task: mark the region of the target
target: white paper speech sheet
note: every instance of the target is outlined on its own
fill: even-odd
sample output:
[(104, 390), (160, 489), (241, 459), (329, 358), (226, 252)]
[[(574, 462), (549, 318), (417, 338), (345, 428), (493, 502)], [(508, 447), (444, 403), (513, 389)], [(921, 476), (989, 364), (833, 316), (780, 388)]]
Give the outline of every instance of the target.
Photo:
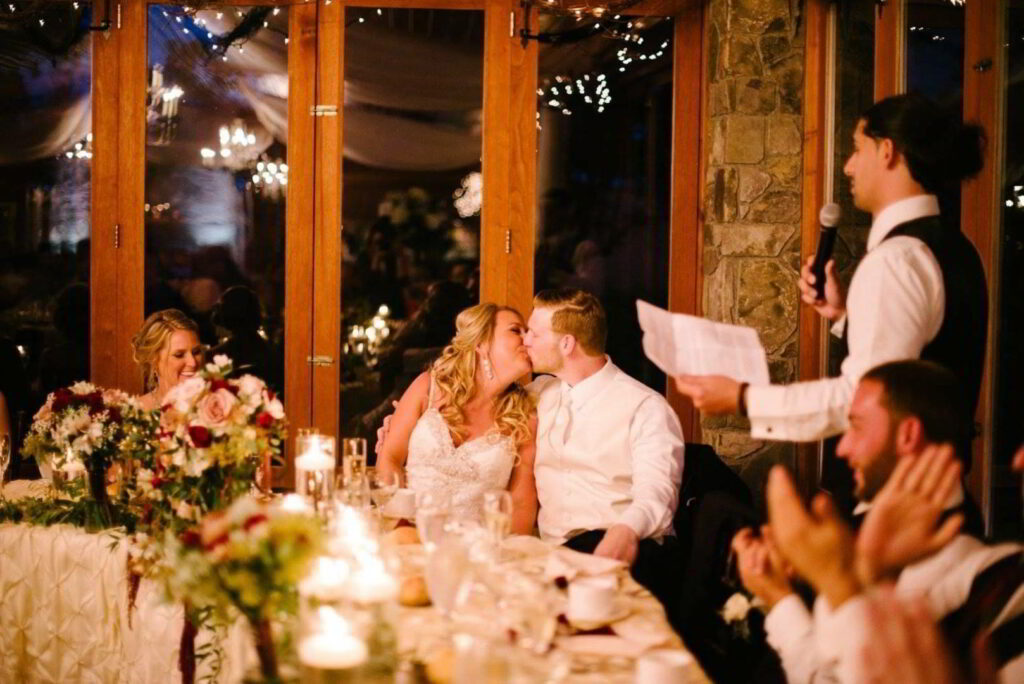
[(672, 313), (641, 300), (637, 300), (639, 324), (644, 332), (643, 345), (646, 356), (669, 376), (688, 375), (724, 375), (752, 385), (765, 385), (770, 383), (766, 353), (754, 328), (722, 323), (680, 313)]

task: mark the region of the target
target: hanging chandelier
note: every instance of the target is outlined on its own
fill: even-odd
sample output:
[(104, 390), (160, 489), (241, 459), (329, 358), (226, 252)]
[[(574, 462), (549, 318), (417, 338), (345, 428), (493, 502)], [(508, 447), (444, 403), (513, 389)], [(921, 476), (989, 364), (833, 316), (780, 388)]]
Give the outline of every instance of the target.
[(77, 141), (74, 145), (63, 152), (63, 156), (69, 160), (91, 160), (93, 153), (93, 135), (91, 132), (86, 134), (81, 140)]
[(612, 0), (604, 3), (599, 0), (530, 0), (529, 4), (539, 8), (546, 12), (570, 16), (578, 18), (591, 17), (599, 19), (605, 16), (622, 12), (638, 4), (640, 0)]
[(280, 157), (272, 161), (264, 155), (251, 169), (251, 179), (253, 186), (260, 194), (269, 199), (276, 201), (280, 199), (287, 189), (288, 177), (288, 165)]
[(239, 170), (245, 168), (258, 157), (259, 153), (256, 143), (256, 136), (245, 124), (240, 118), (236, 118), (230, 125), (221, 125), (218, 130), (219, 148), (215, 149), (207, 147), (201, 149), (200, 154), (203, 165), (209, 167), (219, 166)]

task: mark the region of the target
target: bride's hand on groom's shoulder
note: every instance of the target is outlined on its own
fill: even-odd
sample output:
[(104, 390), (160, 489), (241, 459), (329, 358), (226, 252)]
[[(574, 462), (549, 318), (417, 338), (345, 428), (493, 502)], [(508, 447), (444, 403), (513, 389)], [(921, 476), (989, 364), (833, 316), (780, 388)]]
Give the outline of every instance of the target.
[[(375, 454), (380, 456), (385, 441), (390, 430), (390, 425), (394, 414), (388, 414), (383, 420), (381, 427), (377, 430), (376, 435)], [(392, 405), (396, 410), (398, 406), (398, 401), (393, 401)]]
[(639, 540), (637, 535), (632, 528), (624, 524), (616, 524), (609, 528), (594, 551), (594, 555), (623, 561), (628, 565), (632, 565), (637, 554)]

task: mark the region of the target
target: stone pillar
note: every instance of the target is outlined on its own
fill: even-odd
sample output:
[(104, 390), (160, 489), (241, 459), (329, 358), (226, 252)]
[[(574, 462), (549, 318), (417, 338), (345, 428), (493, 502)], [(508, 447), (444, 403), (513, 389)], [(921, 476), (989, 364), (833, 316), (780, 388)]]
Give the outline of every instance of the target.
[[(711, 319), (755, 327), (768, 353), (773, 382), (790, 382), (795, 379), (798, 350), (798, 287), (802, 153), (803, 33), (798, 14), (800, 4), (785, 0), (708, 0), (710, 40), (708, 62), (709, 105), (706, 188), (703, 245), (703, 312)], [(759, 493), (767, 470), (775, 462), (792, 463), (795, 451), (792, 445), (751, 440), (748, 421), (734, 417), (703, 419), (704, 438)]]

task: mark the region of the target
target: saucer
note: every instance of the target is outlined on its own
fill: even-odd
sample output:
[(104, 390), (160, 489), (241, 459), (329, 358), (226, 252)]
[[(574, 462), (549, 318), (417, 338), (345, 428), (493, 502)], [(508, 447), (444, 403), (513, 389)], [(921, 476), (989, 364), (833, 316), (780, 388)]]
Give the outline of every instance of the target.
[(630, 607), (623, 601), (617, 601), (612, 611), (607, 615), (600, 618), (581, 619), (571, 617), (566, 614), (566, 619), (573, 628), (582, 631), (591, 631), (624, 619), (628, 617), (631, 613)]

